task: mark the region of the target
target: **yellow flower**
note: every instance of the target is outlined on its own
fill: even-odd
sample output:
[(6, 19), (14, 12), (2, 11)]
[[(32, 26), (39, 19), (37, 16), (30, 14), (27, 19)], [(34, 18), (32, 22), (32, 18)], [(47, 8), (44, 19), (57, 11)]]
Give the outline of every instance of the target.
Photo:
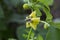
[(36, 30), (37, 26), (38, 25), (40, 21), (40, 17), (36, 17), (36, 11), (32, 12), (27, 18), (26, 16), (27, 21), (26, 24), (26, 28), (31, 27), (35, 30)]

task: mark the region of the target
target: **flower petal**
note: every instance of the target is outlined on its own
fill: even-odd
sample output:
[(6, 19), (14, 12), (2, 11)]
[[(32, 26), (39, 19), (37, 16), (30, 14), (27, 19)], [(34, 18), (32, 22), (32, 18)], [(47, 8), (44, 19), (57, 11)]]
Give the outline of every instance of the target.
[(30, 25), (34, 30), (36, 30), (38, 23), (39, 25), (40, 19), (41, 18), (33, 18), (31, 19), (32, 21)]
[(33, 24), (37, 25), (40, 21), (40, 18), (32, 18), (31, 21), (32, 19), (32, 24)]
[(30, 27), (30, 23), (28, 22), (26, 22), (26, 28), (29, 28)]
[(37, 29), (37, 25), (32, 24), (30, 25), (35, 31)]
[(36, 17), (36, 11), (33, 11), (29, 16), (29, 17), (34, 18)]

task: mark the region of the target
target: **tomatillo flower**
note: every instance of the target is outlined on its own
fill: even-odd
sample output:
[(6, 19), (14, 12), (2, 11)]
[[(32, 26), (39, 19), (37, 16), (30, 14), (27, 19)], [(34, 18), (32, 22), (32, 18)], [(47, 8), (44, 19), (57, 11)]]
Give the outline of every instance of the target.
[(31, 27), (35, 30), (36, 30), (37, 26), (38, 25), (40, 21), (40, 17), (37, 17), (36, 15), (36, 11), (34, 11), (27, 17), (26, 18), (26, 28)]

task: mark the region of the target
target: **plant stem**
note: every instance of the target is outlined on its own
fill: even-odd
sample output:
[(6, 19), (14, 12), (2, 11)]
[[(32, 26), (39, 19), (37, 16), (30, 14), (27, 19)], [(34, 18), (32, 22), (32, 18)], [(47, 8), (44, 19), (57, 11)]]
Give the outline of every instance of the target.
[(50, 24), (44, 21), (40, 21), (43, 23), (48, 24), (46, 25), (50, 26)]
[(29, 40), (32, 30), (32, 28), (31, 28), (28, 34), (27, 40)]

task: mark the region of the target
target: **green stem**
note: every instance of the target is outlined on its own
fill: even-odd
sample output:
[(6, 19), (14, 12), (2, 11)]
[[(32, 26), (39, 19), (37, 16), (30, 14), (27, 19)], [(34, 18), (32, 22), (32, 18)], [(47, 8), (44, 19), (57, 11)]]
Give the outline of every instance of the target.
[(43, 23), (48, 24), (46, 25), (50, 26), (50, 24), (44, 21), (40, 21)]
[(32, 30), (32, 28), (31, 28), (28, 34), (27, 40), (29, 40)]

